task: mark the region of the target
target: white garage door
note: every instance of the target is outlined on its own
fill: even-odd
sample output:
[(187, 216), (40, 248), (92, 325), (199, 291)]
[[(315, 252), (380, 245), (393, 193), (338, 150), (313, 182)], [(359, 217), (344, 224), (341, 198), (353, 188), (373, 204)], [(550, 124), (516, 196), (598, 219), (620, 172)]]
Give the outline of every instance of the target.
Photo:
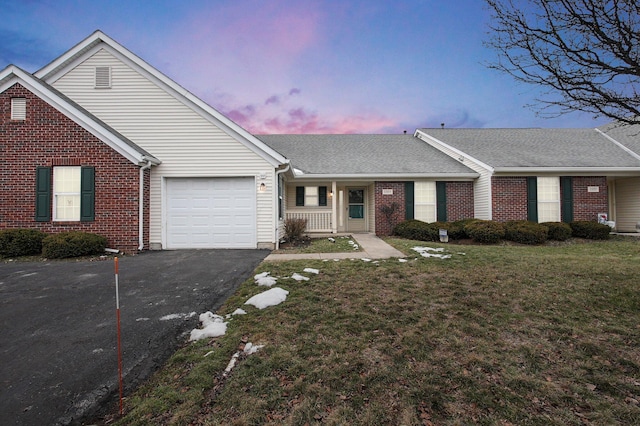
[(187, 248), (256, 248), (256, 196), (254, 178), (171, 178), (166, 180), (167, 198), (167, 249)]

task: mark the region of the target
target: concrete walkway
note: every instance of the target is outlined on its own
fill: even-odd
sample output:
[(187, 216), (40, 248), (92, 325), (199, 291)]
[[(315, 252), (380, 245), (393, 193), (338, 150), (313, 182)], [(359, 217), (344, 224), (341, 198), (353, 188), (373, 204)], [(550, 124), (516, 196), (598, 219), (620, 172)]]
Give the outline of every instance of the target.
[(373, 234), (352, 234), (351, 236), (359, 245), (362, 251), (335, 253), (321, 253), (289, 254), (285, 253), (277, 254), (269, 254), (264, 261), (284, 261), (302, 259), (348, 259), (357, 258), (382, 259), (395, 257), (399, 258), (406, 257), (403, 253), (388, 244)]

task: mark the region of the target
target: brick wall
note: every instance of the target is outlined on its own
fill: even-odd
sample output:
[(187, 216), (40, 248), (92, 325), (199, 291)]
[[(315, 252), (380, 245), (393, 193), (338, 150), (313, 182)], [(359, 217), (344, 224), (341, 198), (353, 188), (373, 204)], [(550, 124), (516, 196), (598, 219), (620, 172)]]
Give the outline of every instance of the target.
[[(377, 235), (385, 236), (391, 234), (395, 225), (405, 220), (405, 182), (375, 182), (375, 189), (376, 219), (375, 229)], [(472, 218), (474, 214), (473, 182), (447, 182), (446, 188), (447, 202), (447, 217), (448, 221), (454, 221), (463, 219)], [(385, 215), (381, 211), (382, 206), (389, 205), (395, 202), (399, 208), (389, 221)], [(387, 192), (391, 191), (391, 194), (384, 194), (385, 190)]]
[(512, 220), (527, 220), (527, 184), (526, 177), (492, 177), (492, 202), (493, 220), (502, 222)]
[[(492, 188), (493, 220), (499, 221), (518, 220), (527, 220), (527, 186), (526, 177), (492, 177)], [(606, 177), (572, 177), (573, 203), (573, 220), (597, 220), (597, 213), (608, 213), (608, 191)], [(587, 192), (590, 186), (599, 187), (599, 192)]]
[[(606, 177), (573, 177), (572, 181), (573, 191), (573, 212), (574, 220), (582, 220), (597, 221), (597, 213), (608, 213), (608, 189)], [(587, 192), (590, 186), (599, 188), (599, 192)]]
[(474, 203), (473, 182), (447, 182), (446, 186), (447, 208), (447, 221), (455, 221), (474, 217)]
[[(136, 252), (138, 245), (138, 221), (139, 167), (123, 157), (55, 109), (18, 84), (17, 84), (0, 94), (0, 204), (0, 229), (11, 228), (36, 228), (48, 233), (56, 233), (73, 230), (96, 233), (108, 238), (108, 246), (128, 252)], [(52, 167), (58, 165), (95, 166), (95, 220), (91, 222), (35, 222), (35, 198), (36, 166)], [(23, 97), (27, 99), (27, 119), (23, 121), (11, 121), (10, 116), (11, 97)], [(144, 242), (148, 248), (149, 200), (149, 173), (147, 169), (145, 179)]]
[[(394, 226), (399, 223), (405, 220), (405, 182), (375, 182), (375, 234), (382, 236), (391, 235)], [(382, 206), (389, 205), (395, 202), (399, 208), (389, 221), (385, 215), (381, 211)], [(390, 190), (393, 194), (383, 194), (383, 192), (389, 192)]]

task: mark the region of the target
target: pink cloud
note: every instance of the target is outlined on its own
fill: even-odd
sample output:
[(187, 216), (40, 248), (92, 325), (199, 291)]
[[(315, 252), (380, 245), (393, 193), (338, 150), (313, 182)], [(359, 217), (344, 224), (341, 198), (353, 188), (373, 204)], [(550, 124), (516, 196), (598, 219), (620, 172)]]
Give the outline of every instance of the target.
[(396, 121), (382, 115), (374, 113), (361, 113), (335, 117), (321, 115), (314, 111), (299, 107), (286, 111), (281, 110), (273, 111), (248, 105), (240, 108), (226, 110), (223, 106), (218, 108), (221, 112), (252, 133), (257, 134), (338, 134), (361, 133), (380, 133), (399, 132), (399, 123)]

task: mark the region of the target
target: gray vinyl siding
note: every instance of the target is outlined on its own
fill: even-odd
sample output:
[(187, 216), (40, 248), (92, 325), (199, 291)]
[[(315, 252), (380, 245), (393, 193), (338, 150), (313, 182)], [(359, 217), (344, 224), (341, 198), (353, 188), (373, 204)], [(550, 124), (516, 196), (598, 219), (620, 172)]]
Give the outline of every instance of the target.
[[(260, 156), (213, 124), (202, 115), (170, 94), (145, 75), (122, 61), (105, 49), (100, 49), (66, 74), (53, 83), (54, 87), (162, 161), (161, 165), (154, 168), (151, 175), (150, 230), (150, 240), (152, 244), (167, 241), (163, 231), (163, 205), (164, 177), (204, 177), (255, 176), (258, 184), (265, 182), (267, 190), (263, 192), (256, 191), (257, 221), (257, 241), (259, 246), (263, 243), (274, 243), (274, 218), (273, 205), (275, 172), (273, 167)], [(95, 69), (99, 66), (111, 66), (112, 85), (110, 89), (95, 89)]]
[(640, 178), (630, 178), (628, 179), (620, 179), (615, 181), (615, 191), (616, 213), (615, 219), (616, 223), (616, 230), (620, 232), (636, 232), (636, 225), (640, 220)]

